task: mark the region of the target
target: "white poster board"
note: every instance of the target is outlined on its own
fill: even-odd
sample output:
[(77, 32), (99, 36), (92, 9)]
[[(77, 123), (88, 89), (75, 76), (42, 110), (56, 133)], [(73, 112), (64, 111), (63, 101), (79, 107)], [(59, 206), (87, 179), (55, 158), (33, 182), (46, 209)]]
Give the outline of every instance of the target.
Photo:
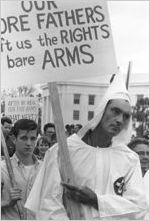
[(36, 121), (37, 123), (38, 121), (38, 107), (39, 109), (38, 99), (33, 97), (17, 97), (13, 98), (7, 98), (5, 101), (5, 115), (9, 117), (12, 121), (14, 123), (18, 120), (23, 118), (27, 119), (31, 119)]
[(116, 73), (117, 67), (112, 35), (107, 6), (107, 1), (95, 0), (69, 1), (71, 0), (43, 1), (15, 1), (10, 0), (6, 1), (1, 1), (1, 87), (11, 87), (20, 85), (58, 81), (62, 81), (108, 75)]

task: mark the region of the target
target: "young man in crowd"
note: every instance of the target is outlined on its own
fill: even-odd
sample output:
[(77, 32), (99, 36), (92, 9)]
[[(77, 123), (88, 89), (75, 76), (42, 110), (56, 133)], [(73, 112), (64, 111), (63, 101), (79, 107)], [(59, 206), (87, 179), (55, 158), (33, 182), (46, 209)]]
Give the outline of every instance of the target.
[(142, 174), (143, 178), (145, 174), (149, 168), (149, 141), (147, 139), (139, 137), (137, 137), (133, 139), (128, 145), (130, 148), (131, 149), (137, 153), (139, 155), (140, 161), (142, 172)]
[(45, 135), (48, 139), (51, 147), (53, 144), (53, 140), (52, 140), (55, 133), (56, 135), (55, 125), (52, 123), (48, 123), (46, 124), (45, 124), (43, 129), (44, 131), (44, 137)]
[(80, 205), (80, 219), (87, 220), (126, 220), (143, 219), (147, 211), (147, 206), (143, 189), (142, 177), (139, 159), (136, 154), (127, 147), (127, 145), (130, 139), (132, 129), (131, 114), (131, 103), (129, 95), (121, 78), (121, 74), (115, 77), (102, 101), (94, 118), (84, 127), (80, 130), (78, 134), (74, 134), (67, 139), (70, 158), (74, 172), (75, 179), (77, 184), (73, 186), (68, 183), (62, 183), (61, 180), (62, 172), (60, 162), (60, 157), (57, 144), (47, 151), (43, 165), (33, 187), (25, 206), (36, 213), (36, 219), (66, 220), (70, 219), (68, 211), (63, 202), (63, 192), (65, 189), (65, 194), (75, 202)]
[(6, 117), (2, 117), (1, 119), (1, 123), (2, 127), (3, 128), (5, 132), (9, 133), (11, 130), (12, 126), (12, 122), (10, 118)]
[(16, 149), (14, 155), (10, 158), (15, 179), (18, 185), (12, 189), (11, 184), (7, 169), (5, 160), (1, 162), (1, 220), (19, 220), (20, 218), (17, 208), (17, 201), (20, 200), (23, 205), (23, 209), (22, 214), (25, 220), (34, 220), (35, 218), (34, 213), (24, 208), (24, 204), (31, 189), (38, 171), (40, 166), (40, 160), (39, 162), (33, 153), (35, 147), (37, 136), (37, 124), (32, 120), (26, 119), (22, 119), (17, 121), (14, 125), (13, 129), (13, 133), (15, 137), (15, 147)]
[[(15, 146), (12, 138), (11, 128), (12, 130), (12, 120), (8, 117), (2, 117), (1, 120), (1, 126), (2, 130), (5, 140), (5, 141), (7, 145), (8, 152), (10, 157), (14, 154), (15, 150)], [(2, 147), (1, 149), (1, 156), (3, 160), (4, 156), (4, 155)]]

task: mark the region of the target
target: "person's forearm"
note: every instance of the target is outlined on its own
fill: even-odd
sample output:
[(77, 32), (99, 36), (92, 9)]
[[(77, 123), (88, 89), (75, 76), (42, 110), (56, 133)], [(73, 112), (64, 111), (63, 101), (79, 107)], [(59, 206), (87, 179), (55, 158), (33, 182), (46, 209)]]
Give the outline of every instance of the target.
[(1, 203), (1, 209), (5, 209), (4, 208), (10, 207), (10, 202), (7, 200), (2, 200)]

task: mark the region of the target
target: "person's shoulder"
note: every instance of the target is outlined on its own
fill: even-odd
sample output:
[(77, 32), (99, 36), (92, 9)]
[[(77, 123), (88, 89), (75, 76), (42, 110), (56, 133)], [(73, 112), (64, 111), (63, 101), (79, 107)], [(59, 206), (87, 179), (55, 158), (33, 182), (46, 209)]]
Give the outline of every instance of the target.
[(2, 178), (3, 176), (7, 177), (8, 176), (8, 172), (6, 162), (3, 158), (3, 160), (1, 160), (1, 172)]
[(134, 151), (130, 149), (126, 144), (125, 147), (126, 145), (126, 150), (124, 154), (125, 154), (126, 157), (129, 161), (131, 163), (134, 165), (137, 165), (135, 164), (139, 163), (140, 159), (139, 160), (139, 155)]
[[(78, 147), (82, 145), (82, 146), (85, 145), (86, 145), (80, 138), (77, 134), (73, 133), (75, 134), (73, 134), (66, 138), (66, 141), (69, 148), (72, 147)], [(55, 143), (54, 145), (47, 150), (47, 152), (52, 153), (56, 153), (58, 149), (58, 143)]]
[[(1, 160), (1, 167), (2, 171), (3, 169), (7, 169), (7, 167), (5, 158), (4, 156)], [(10, 159), (9, 157), (11, 164), (13, 160), (13, 157), (10, 157)]]
[(75, 145), (82, 142), (79, 136), (75, 133), (71, 135), (67, 138), (68, 145), (69, 144)]
[[(94, 148), (90, 146), (83, 142), (80, 137), (76, 134), (72, 134), (72, 135), (66, 138), (67, 143), (67, 147), (69, 151), (70, 152), (80, 150), (85, 150), (86, 148), (86, 151), (90, 150), (91, 147), (92, 149)], [(49, 155), (50, 158), (50, 156), (52, 157), (53, 155), (53, 158), (57, 157), (58, 149), (58, 143), (55, 144), (47, 150), (46, 155), (46, 159)]]
[(82, 140), (75, 132), (73, 135), (72, 133), (72, 135), (68, 137), (67, 142), (70, 147), (75, 147), (82, 148), (80, 147), (84, 148), (83, 147), (89, 148), (88, 147), (90, 148), (92, 146), (90, 146), (83, 141)]
[(123, 158), (126, 158), (130, 162), (134, 164), (135, 164), (139, 161), (139, 157), (137, 153), (136, 153), (132, 150), (125, 144), (122, 144), (124, 143), (118, 145), (115, 147), (111, 149), (114, 150), (115, 150), (122, 155)]

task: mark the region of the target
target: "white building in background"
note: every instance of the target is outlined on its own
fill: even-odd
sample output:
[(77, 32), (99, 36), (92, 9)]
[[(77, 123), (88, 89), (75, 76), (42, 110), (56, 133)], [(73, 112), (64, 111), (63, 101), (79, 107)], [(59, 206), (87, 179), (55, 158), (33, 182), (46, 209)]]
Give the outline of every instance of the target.
[[(75, 82), (57, 82), (58, 89), (62, 111), (64, 125), (69, 124), (75, 124), (79, 123), (84, 125), (95, 115), (94, 111), (98, 105), (108, 86), (108, 83), (94, 83), (99, 81), (96, 79), (92, 82), (87, 81), (81, 82), (73, 81)], [(144, 75), (133, 75), (130, 80), (129, 91), (132, 101), (132, 105), (134, 106), (136, 102), (138, 97), (149, 97), (149, 85), (148, 78), (144, 77)], [(49, 122), (53, 122), (53, 115), (52, 111), (50, 98), (47, 84), (42, 86), (43, 93), (42, 94), (42, 121), (42, 129), (44, 124)]]

